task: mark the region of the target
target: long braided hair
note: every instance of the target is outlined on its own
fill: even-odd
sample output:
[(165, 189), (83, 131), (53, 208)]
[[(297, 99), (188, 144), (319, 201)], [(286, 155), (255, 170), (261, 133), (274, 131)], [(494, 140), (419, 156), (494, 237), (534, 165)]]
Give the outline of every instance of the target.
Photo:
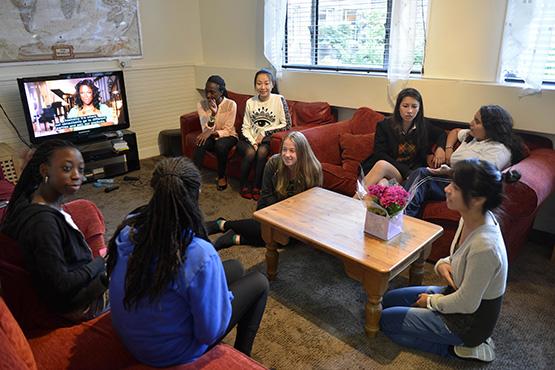
[(198, 203), (201, 181), (200, 173), (190, 160), (184, 157), (165, 159), (157, 165), (152, 175), (151, 184), (154, 191), (151, 199), (147, 205), (139, 209), (136, 214), (125, 220), (118, 228), (109, 242), (107, 260), (107, 271), (110, 276), (117, 262), (117, 246), (115, 240), (122, 229), (127, 226), (131, 227), (131, 239), (135, 246), (128, 262), (125, 283), (124, 307), (128, 310), (137, 306), (141, 299), (146, 298), (153, 302), (160, 297), (167, 287), (176, 277), (185, 258), (187, 248), (194, 236), (208, 240), (204, 225), (203, 216)]
[(46, 141), (37, 147), (35, 152), (23, 170), (16, 186), (11, 196), (7, 210), (1, 223), (6, 224), (15, 216), (13, 213), (16, 206), (23, 197), (30, 201), (33, 194), (44, 180), (40, 173), (40, 166), (44, 163), (48, 163), (56, 151), (67, 148), (78, 149), (70, 141), (55, 139)]

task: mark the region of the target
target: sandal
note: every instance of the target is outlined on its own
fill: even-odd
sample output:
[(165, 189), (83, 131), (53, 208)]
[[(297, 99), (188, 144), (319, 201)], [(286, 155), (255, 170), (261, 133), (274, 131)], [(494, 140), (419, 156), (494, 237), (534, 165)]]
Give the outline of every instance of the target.
[(260, 190), (257, 188), (253, 188), (252, 193), (252, 199), (256, 201), (258, 201), (260, 198)]
[(247, 187), (243, 187), (242, 189), (241, 187), (240, 193), (241, 197), (245, 198), (246, 199), (252, 199), (253, 196), (249, 188)]
[(220, 179), (217, 180), (217, 189), (218, 191), (222, 191), (226, 189), (228, 185), (227, 182), (227, 181), (224, 177), (223, 180), (225, 180), (225, 184), (222, 185), (219, 183)]

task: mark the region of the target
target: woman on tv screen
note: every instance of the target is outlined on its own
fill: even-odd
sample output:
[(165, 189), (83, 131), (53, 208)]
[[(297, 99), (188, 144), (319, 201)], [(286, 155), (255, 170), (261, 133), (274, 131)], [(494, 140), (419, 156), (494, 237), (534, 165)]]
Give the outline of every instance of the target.
[(68, 112), (68, 118), (72, 118), (90, 116), (94, 115), (106, 117), (106, 125), (119, 123), (117, 117), (114, 113), (113, 109), (108, 107), (107, 105), (100, 102), (100, 97), (99, 90), (92, 80), (86, 79), (77, 83), (75, 87), (75, 99), (76, 105)]

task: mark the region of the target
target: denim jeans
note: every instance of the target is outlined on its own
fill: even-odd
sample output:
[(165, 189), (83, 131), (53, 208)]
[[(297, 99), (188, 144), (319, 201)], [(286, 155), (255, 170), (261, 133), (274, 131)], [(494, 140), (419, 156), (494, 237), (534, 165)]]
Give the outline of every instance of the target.
[(447, 287), (429, 286), (416, 286), (392, 290), (386, 293), (382, 303), (383, 309), (380, 322), (381, 331), (394, 342), (400, 345), (444, 356), (450, 356), (449, 346), (462, 345), (463, 341), (455, 334), (450, 331), (442, 319), (440, 313), (424, 308), (411, 307), (416, 301), (420, 293), (436, 294), (444, 292)]
[(414, 195), (411, 201), (407, 206), (405, 210), (406, 214), (413, 217), (420, 217), (424, 203), (429, 200), (436, 200), (438, 201), (445, 200), (445, 188), (449, 183), (449, 179), (438, 177), (431, 177), (433, 176), (426, 168), (423, 167), (413, 170), (407, 179), (403, 184), (403, 186), (408, 192), (412, 186), (428, 176), (428, 179), (420, 184), (414, 191)]

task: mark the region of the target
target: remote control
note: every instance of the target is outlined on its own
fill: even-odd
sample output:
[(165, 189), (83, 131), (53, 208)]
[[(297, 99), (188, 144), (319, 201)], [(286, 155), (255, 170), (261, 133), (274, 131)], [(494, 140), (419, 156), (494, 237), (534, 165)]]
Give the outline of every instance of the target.
[(117, 185), (113, 185), (115, 186), (112, 186), (105, 188), (104, 192), (107, 193), (108, 193), (115, 190), (119, 189), (119, 186)]
[(97, 179), (96, 182), (102, 184), (112, 184), (114, 183), (114, 179), (112, 178), (108, 179)]
[(139, 179), (139, 177), (133, 176), (124, 176), (123, 179), (125, 181), (138, 181)]

